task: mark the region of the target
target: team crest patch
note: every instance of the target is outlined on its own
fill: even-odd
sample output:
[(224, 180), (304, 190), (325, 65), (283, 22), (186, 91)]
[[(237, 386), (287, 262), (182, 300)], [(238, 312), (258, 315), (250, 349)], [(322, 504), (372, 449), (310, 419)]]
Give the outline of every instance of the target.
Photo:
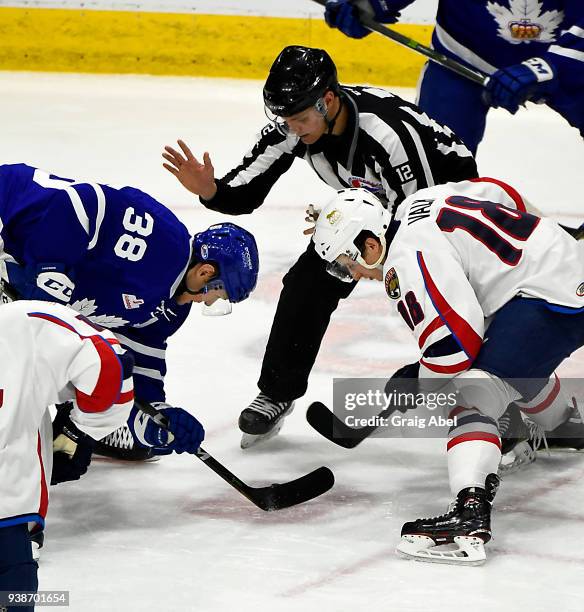
[(513, 44), (527, 43), (534, 41), (545, 43), (553, 42), (556, 37), (555, 33), (564, 16), (563, 11), (559, 10), (542, 11), (542, 2), (538, 0), (508, 0), (508, 7), (495, 1), (488, 2), (486, 8), (497, 23), (498, 29), (498, 36)]
[(335, 209), (334, 210), (327, 214), (326, 217), (328, 221), (331, 225), (334, 225), (341, 219), (342, 215), (339, 210)]
[(138, 298), (134, 295), (128, 294), (122, 294), (123, 303), (126, 309), (134, 309), (139, 308), (143, 303), (144, 305), (144, 300)]
[(584, 297), (584, 282), (577, 287), (576, 292), (577, 296), (582, 297)]
[(399, 281), (397, 273), (393, 267), (386, 273), (385, 279), (385, 288), (387, 293), (390, 298), (395, 300), (400, 298), (401, 294)]

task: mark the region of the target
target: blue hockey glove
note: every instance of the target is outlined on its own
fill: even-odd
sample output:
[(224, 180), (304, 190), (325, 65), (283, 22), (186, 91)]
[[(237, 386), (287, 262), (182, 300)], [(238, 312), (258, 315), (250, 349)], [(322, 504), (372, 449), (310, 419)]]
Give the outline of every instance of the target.
[(371, 13), (376, 21), (387, 24), (396, 22), (400, 16), (399, 10), (391, 9), (389, 0), (362, 0), (359, 2), (347, 0), (327, 0), (325, 7), (325, 22), (332, 28), (337, 28), (349, 37), (360, 39), (370, 34), (370, 30), (365, 27), (361, 24), (359, 15), (361, 11)]
[(138, 408), (134, 405), (128, 420), (128, 425), (137, 443), (145, 447), (151, 447), (157, 455), (169, 454), (173, 452), (180, 453), (185, 452), (195, 454), (204, 439), (204, 429), (200, 422), (193, 416), (182, 408), (172, 407), (159, 408), (161, 413), (165, 416), (168, 422), (168, 430), (164, 429)]
[(61, 264), (45, 263), (36, 265), (31, 264), (24, 267), (14, 262), (6, 262), (6, 270), (9, 284), (15, 289), (22, 298), (63, 303), (69, 303), (75, 286), (73, 281), (68, 274), (68, 270)]
[(528, 100), (544, 100), (558, 88), (555, 70), (552, 64), (542, 58), (534, 57), (521, 63), (500, 69), (487, 79), (483, 96), (485, 103), (494, 107), (503, 107), (514, 115), (521, 105)]

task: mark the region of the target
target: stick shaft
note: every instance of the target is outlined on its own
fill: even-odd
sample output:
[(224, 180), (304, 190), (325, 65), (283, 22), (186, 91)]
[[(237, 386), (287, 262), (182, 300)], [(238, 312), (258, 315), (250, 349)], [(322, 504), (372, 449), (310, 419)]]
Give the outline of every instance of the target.
[[(404, 35), (377, 22), (368, 15), (361, 14), (359, 18), (360, 22), (369, 29), (380, 34), (385, 37), (390, 39), (397, 43), (409, 48), (418, 53), (469, 80), (480, 85), (484, 85), (487, 75), (477, 70), (468, 67), (459, 62), (420, 43), (415, 40)], [(325, 6), (327, 0), (312, 0), (320, 5)]]

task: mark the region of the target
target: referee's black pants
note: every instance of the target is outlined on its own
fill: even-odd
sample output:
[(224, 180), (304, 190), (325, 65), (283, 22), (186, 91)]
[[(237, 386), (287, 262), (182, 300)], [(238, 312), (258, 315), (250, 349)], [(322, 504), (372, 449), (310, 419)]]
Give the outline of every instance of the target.
[(275, 401), (293, 400), (304, 395), (307, 388), (308, 378), (319, 350), (321, 342), (329, 323), (331, 315), (338, 305), (339, 299), (346, 298), (356, 286), (356, 282), (347, 283), (335, 278), (326, 271), (326, 262), (317, 255), (312, 240), (307, 249), (283, 278), (283, 288), (281, 292), (267, 345), (258, 386), (266, 394)]

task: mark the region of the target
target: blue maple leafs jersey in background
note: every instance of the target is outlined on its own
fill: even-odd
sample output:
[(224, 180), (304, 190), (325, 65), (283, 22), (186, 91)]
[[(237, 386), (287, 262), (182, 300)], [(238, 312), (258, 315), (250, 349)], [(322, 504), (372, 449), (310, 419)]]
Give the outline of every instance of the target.
[(191, 235), (183, 224), (170, 210), (142, 191), (129, 187), (116, 189), (107, 185), (72, 181), (23, 164), (0, 166), (0, 234), (5, 260), (9, 255), (17, 264), (7, 262), (7, 278), (23, 297), (67, 303), (96, 323), (114, 330), (122, 344), (135, 355), (135, 395), (149, 401), (164, 401), (165, 350), (167, 338), (179, 328), (190, 312), (190, 304), (179, 306), (173, 298), (186, 272), (191, 256)]
[(584, 2), (580, 0), (453, 0), (440, 0), (437, 15), (437, 23), (432, 39), (433, 47), (449, 56), (463, 61), (489, 74), (500, 68), (519, 63), (534, 56), (548, 58), (557, 69), (560, 83), (565, 88), (578, 88), (584, 86)]

